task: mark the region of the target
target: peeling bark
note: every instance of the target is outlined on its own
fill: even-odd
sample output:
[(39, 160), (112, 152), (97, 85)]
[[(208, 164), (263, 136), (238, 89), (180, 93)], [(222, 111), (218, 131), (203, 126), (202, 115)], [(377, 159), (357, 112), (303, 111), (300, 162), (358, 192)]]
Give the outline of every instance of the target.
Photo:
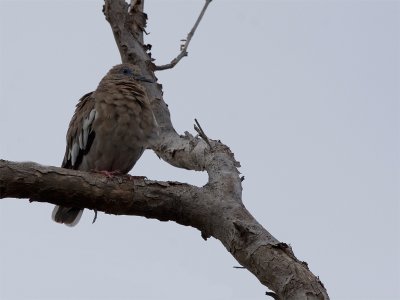
[[(240, 174), (238, 170), (239, 164), (228, 147), (220, 142), (210, 139), (204, 140), (186, 133), (182, 135), (177, 134), (172, 125), (168, 108), (163, 99), (162, 85), (149, 83), (146, 87), (157, 121), (160, 126), (160, 137), (151, 147), (162, 159), (174, 166), (191, 170), (206, 170), (209, 177), (208, 183), (201, 188), (184, 183), (155, 181), (144, 179), (133, 179), (128, 176), (115, 176), (109, 179), (103, 175), (54, 167), (46, 167), (33, 163), (19, 163), (0, 160), (0, 197), (29, 198), (39, 202), (47, 202), (59, 205), (93, 209), (116, 215), (134, 215), (166, 221), (174, 221), (182, 225), (191, 226), (200, 230), (204, 239), (212, 236), (219, 240), (241, 265), (253, 273), (263, 285), (274, 291), (275, 295), (267, 293), (277, 299), (330, 299), (321, 281), (308, 269), (307, 264), (298, 260), (289, 245), (280, 242), (258, 223), (242, 204), (242, 190)], [(103, 10), (107, 20), (110, 24), (123, 62), (129, 62), (138, 65), (145, 76), (156, 79), (155, 72), (156, 68), (143, 41), (143, 33), (146, 23), (146, 16), (143, 12), (143, 0), (132, 0), (130, 7), (124, 0), (106, 0)]]
[(259, 224), (236, 197), (239, 196), (234, 189), (234, 184), (229, 182), (227, 178), (222, 191), (217, 184), (208, 183), (202, 188), (183, 183), (158, 181), (143, 179), (133, 179), (129, 175), (109, 177), (100, 174), (53, 167), (47, 167), (31, 162), (20, 163), (0, 160), (0, 198), (12, 197), (17, 198), (31, 198), (38, 202), (46, 202), (59, 205), (93, 209), (114, 215), (134, 215), (157, 219), (161, 221), (174, 221), (180, 224), (197, 228), (205, 239), (211, 236), (218, 238), (239, 263), (253, 273), (262, 283), (278, 294), (279, 299), (329, 299), (320, 281), (309, 270), (306, 263), (297, 260), (289, 246), (278, 241)]

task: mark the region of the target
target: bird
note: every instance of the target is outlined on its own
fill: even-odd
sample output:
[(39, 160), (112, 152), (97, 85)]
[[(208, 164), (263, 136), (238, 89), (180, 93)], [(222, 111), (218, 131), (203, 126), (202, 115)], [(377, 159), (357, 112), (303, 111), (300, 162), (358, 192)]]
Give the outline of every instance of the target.
[[(87, 171), (104, 172), (108, 174), (126, 174), (131, 170), (144, 151), (158, 135), (158, 125), (151, 107), (150, 101), (143, 84), (145, 82), (156, 82), (140, 74), (140, 69), (134, 64), (124, 63), (115, 66), (103, 77), (95, 91), (86, 94), (79, 100), (67, 131), (66, 138), (66, 147), (62, 168)], [(55, 206), (51, 217), (55, 222), (74, 227), (80, 220), (83, 209), (71, 207)]]

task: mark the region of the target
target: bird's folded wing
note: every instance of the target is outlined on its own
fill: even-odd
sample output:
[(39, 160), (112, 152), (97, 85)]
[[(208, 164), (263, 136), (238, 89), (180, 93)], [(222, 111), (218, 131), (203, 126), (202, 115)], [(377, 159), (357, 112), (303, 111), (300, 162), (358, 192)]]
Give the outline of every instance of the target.
[(88, 153), (93, 142), (95, 135), (92, 125), (96, 117), (95, 102), (93, 96), (93, 92), (90, 92), (82, 97), (79, 101), (76, 107), (75, 112), (70, 122), (67, 134), (67, 141), (66, 150), (63, 162), (61, 167), (72, 169), (78, 169), (84, 155)]

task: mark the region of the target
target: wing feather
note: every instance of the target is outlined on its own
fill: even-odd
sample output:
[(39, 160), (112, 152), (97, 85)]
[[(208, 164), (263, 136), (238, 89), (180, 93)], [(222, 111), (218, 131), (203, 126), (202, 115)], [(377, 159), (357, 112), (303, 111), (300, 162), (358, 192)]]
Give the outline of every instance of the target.
[(62, 167), (72, 169), (78, 169), (84, 155), (88, 153), (93, 142), (95, 135), (92, 125), (96, 117), (95, 102), (93, 96), (93, 92), (90, 92), (82, 97), (79, 101), (76, 107), (75, 112), (71, 120), (67, 134), (67, 142), (65, 155), (62, 163)]

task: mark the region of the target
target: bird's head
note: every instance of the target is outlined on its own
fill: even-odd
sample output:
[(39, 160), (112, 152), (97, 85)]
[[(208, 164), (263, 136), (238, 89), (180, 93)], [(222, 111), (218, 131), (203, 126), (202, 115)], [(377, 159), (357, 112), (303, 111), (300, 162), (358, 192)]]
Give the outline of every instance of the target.
[(110, 70), (106, 76), (110, 79), (121, 80), (128, 80), (132, 79), (138, 81), (153, 83), (155, 82), (155, 81), (142, 75), (140, 72), (140, 68), (135, 65), (126, 63), (122, 64), (120, 64), (115, 66)]

